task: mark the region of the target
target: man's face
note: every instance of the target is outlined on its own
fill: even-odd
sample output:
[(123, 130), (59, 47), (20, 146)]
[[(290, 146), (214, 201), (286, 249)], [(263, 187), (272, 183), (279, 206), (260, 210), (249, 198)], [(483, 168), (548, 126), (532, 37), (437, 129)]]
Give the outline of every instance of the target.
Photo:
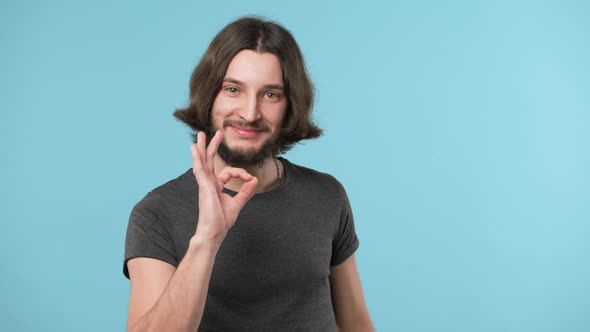
[(213, 103), (212, 110), (212, 122), (214, 130), (222, 130), (224, 134), (224, 139), (218, 150), (220, 157), (228, 164), (234, 166), (247, 166), (257, 164), (270, 157), (276, 149), (277, 142), (284, 120), (288, 103), (285, 93), (281, 67), (279, 59), (274, 54), (266, 53), (260, 54), (250, 50), (243, 50), (235, 55), (228, 67), (220, 90)]

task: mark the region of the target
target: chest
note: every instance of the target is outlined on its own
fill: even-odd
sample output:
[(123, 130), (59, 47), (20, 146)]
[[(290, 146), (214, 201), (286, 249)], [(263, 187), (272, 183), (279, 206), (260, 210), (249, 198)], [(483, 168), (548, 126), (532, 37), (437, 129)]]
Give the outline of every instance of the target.
[(334, 228), (336, 220), (324, 213), (318, 213), (297, 203), (284, 203), (284, 206), (267, 206), (263, 208), (254, 204), (243, 209), (238, 220), (226, 238), (218, 254), (212, 277), (218, 278), (212, 286), (239, 285), (239, 289), (249, 289), (258, 292), (274, 287), (289, 287), (295, 289), (305, 287), (310, 284), (326, 281), (329, 275), (329, 266), (331, 257)]
[[(276, 293), (286, 290), (305, 290), (327, 284), (330, 271), (330, 263), (332, 252), (332, 243), (340, 215), (336, 209), (316, 201), (299, 200), (299, 201), (283, 201), (279, 204), (251, 201), (242, 209), (234, 227), (230, 230), (217, 255), (211, 278), (209, 290), (211, 294), (222, 294), (231, 290), (232, 298), (241, 298), (245, 301), (259, 297), (264, 294), (271, 297)], [(192, 232), (180, 234), (179, 251), (185, 253)]]

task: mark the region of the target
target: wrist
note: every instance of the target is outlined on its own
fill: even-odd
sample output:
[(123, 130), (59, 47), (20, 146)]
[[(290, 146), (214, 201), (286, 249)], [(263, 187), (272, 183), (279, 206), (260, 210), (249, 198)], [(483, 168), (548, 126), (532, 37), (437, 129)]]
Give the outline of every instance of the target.
[(202, 234), (198, 232), (190, 239), (189, 245), (189, 251), (206, 251), (211, 253), (216, 254), (221, 246), (224, 237), (218, 236), (210, 236)]

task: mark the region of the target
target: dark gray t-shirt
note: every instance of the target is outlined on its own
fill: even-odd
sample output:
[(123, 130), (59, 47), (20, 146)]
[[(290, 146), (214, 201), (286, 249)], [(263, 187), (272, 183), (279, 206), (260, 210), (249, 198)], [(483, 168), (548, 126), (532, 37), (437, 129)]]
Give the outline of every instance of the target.
[[(216, 257), (204, 311), (199, 331), (336, 331), (329, 281), (330, 267), (343, 262), (355, 252), (359, 244), (354, 228), (354, 222), (346, 192), (340, 183), (332, 176), (290, 163), (282, 158), (286, 176), (281, 186), (268, 192), (255, 194), (241, 211), (235, 225), (228, 233)], [(195, 234), (198, 212), (198, 187), (190, 168), (185, 173), (148, 193), (133, 209), (129, 221), (125, 246), (124, 274), (128, 277), (127, 260), (137, 257), (151, 257), (177, 266), (186, 253), (190, 238)]]

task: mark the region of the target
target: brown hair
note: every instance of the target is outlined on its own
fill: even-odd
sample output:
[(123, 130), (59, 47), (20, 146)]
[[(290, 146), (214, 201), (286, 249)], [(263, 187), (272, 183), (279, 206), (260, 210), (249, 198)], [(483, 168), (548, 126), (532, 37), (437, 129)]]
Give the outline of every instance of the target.
[[(211, 43), (191, 76), (190, 85), (189, 107), (182, 109), (177, 109), (173, 115), (196, 131), (204, 131), (209, 137), (212, 133), (211, 110), (214, 100), (221, 88), (222, 82), (228, 66), (235, 55), (240, 51), (246, 49), (255, 51), (259, 53), (270, 53), (276, 55), (280, 61), (288, 103), (286, 115), (278, 142), (280, 152), (284, 153), (300, 140), (320, 137), (323, 131), (312, 122), (311, 117), (314, 99), (314, 89), (306, 70), (302, 54), (295, 40), (288, 30), (276, 23), (255, 17), (245, 17), (231, 23), (218, 33)], [(196, 133), (193, 133), (193, 140), (196, 141)]]

